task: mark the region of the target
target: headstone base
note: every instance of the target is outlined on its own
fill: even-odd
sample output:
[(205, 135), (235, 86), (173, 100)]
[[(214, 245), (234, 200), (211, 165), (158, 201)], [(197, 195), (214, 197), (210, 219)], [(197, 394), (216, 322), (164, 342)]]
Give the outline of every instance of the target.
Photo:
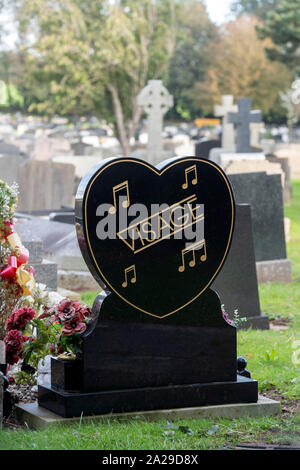
[(138, 418), (147, 421), (153, 421), (166, 420), (171, 421), (177, 419), (198, 419), (217, 418), (238, 419), (244, 417), (250, 417), (273, 416), (280, 414), (280, 402), (259, 395), (257, 403), (241, 403), (195, 407), (157, 410), (126, 413), (114, 413), (103, 415), (95, 415), (91, 417), (86, 417), (64, 418), (40, 406), (36, 403), (22, 404), (16, 405), (15, 411), (17, 419), (22, 424), (26, 424), (31, 429), (45, 429), (53, 426), (62, 425), (75, 425), (81, 423), (104, 423), (113, 420), (129, 421)]
[(262, 330), (269, 329), (269, 317), (265, 315), (258, 315), (260, 316), (246, 317), (248, 319), (240, 325), (238, 329), (247, 329), (251, 327), (253, 329), (260, 329)]
[(57, 414), (66, 418), (111, 413), (121, 413), (164, 409), (165, 405), (168, 404), (168, 408), (176, 408), (215, 405), (234, 403), (253, 403), (257, 402), (258, 396), (258, 386), (257, 381), (240, 376), (238, 376), (237, 381), (231, 382), (218, 382), (198, 384), (182, 385), (172, 385), (164, 387), (156, 387), (128, 390), (116, 390), (100, 392), (86, 393), (75, 393), (56, 390), (49, 386), (39, 386), (38, 391), (38, 404)]
[(256, 262), (256, 267), (257, 277), (258, 283), (275, 282), (287, 283), (292, 282), (291, 260), (287, 259), (281, 259), (277, 260), (273, 260), (263, 261)]

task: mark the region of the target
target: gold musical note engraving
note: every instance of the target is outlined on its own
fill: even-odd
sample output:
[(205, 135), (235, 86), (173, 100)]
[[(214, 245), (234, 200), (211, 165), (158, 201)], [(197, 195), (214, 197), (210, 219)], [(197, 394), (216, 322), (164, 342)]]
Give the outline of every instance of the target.
[(126, 193), (126, 199), (122, 201), (122, 207), (124, 208), (128, 208), (130, 204), (130, 200), (129, 191), (128, 181), (125, 181), (113, 187), (113, 196), (114, 206), (109, 209), (109, 213), (112, 214), (116, 213), (117, 207), (117, 200), (116, 195), (118, 194), (125, 189)]
[(192, 165), (192, 166), (186, 169), (185, 170), (185, 182), (182, 186), (183, 189), (187, 189), (189, 184), (189, 182), (188, 177), (191, 172), (193, 177), (191, 181), (192, 183), (192, 185), (196, 185), (198, 181), (196, 165)]
[(136, 270), (135, 265), (132, 265), (124, 270), (125, 276), (125, 280), (122, 284), (122, 287), (127, 287), (128, 283), (128, 275), (131, 271), (133, 273), (131, 278), (130, 281), (132, 283), (136, 283)]
[(207, 257), (206, 248), (206, 244), (205, 239), (204, 239), (200, 241), (182, 250), (181, 249), (181, 254), (182, 264), (178, 267), (178, 271), (180, 272), (184, 272), (185, 270), (185, 257), (188, 253), (192, 252), (192, 260), (188, 262), (190, 267), (194, 267), (196, 263), (195, 256), (195, 251), (203, 247), (204, 251), (203, 255), (199, 258), (202, 262), (206, 261)]

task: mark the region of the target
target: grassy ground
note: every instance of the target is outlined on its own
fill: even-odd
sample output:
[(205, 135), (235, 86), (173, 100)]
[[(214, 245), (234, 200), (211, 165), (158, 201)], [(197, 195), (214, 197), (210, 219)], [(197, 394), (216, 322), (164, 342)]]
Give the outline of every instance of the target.
[[(178, 420), (170, 424), (165, 421), (150, 423), (137, 419), (127, 422), (107, 422), (103, 424), (86, 424), (46, 431), (8, 430), (0, 431), (0, 449), (136, 449), (217, 449), (227, 447), (233, 447), (242, 442), (291, 444), (300, 446), (300, 420), (299, 407), (300, 387), (300, 362), (300, 352), (298, 356), (295, 340), (300, 340), (300, 298), (299, 294), (300, 272), (300, 180), (293, 182), (293, 195), (292, 204), (285, 208), (285, 215), (291, 219), (291, 240), (288, 244), (288, 256), (293, 262), (293, 282), (289, 284), (264, 284), (259, 287), (262, 312), (277, 320), (281, 318), (288, 320), (288, 329), (276, 331), (243, 330), (238, 332), (238, 354), (246, 357), (253, 377), (259, 381), (260, 393), (282, 400), (282, 413), (280, 417), (245, 418), (237, 420), (211, 419)], [(96, 293), (86, 293), (81, 296), (85, 302), (92, 303)]]

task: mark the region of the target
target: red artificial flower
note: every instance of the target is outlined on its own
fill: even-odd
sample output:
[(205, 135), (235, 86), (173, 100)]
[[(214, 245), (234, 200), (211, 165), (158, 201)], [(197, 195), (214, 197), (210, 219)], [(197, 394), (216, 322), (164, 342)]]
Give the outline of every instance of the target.
[(8, 331), (13, 330), (19, 330), (25, 328), (28, 322), (32, 320), (33, 319), (35, 315), (35, 311), (30, 307), (22, 307), (22, 308), (15, 310), (9, 317), (6, 322), (6, 326)]
[(61, 322), (64, 322), (69, 321), (77, 317), (78, 317), (78, 315), (74, 307), (73, 306), (73, 302), (69, 299), (64, 299), (58, 304), (57, 309), (57, 316)]
[(83, 305), (78, 301), (74, 301), (73, 304), (73, 306), (76, 312), (80, 315), (82, 320), (83, 320), (92, 314), (89, 306), (85, 305)]
[(42, 319), (47, 318), (53, 315), (54, 313), (54, 309), (52, 308), (46, 307), (48, 306), (43, 306), (43, 311), (38, 317), (38, 319)]
[(76, 320), (72, 320), (68, 322), (65, 322), (62, 329), (61, 334), (66, 336), (70, 336), (74, 334), (74, 333), (81, 334), (87, 329), (86, 323), (82, 322), (79, 318)]
[(91, 312), (90, 308), (86, 305), (82, 305), (79, 301), (73, 301), (66, 298), (59, 303), (57, 307), (57, 315), (59, 319), (62, 323), (71, 321), (73, 320), (78, 321), (78, 318), (82, 323), (89, 315), (90, 317)]
[(57, 352), (60, 354), (62, 354), (66, 351), (64, 349), (60, 344), (57, 349)]
[(22, 357), (22, 353), (23, 337), (21, 333), (16, 329), (13, 329), (8, 332), (4, 339), (5, 348), (6, 354), (6, 362), (11, 365), (17, 363)]

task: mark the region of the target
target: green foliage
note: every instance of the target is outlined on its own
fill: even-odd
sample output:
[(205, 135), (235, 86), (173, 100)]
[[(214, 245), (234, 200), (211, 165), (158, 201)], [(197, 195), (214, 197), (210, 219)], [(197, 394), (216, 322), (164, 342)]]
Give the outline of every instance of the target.
[(31, 336), (34, 329), (36, 337), (24, 343), (23, 348), (23, 361), (29, 364), (36, 369), (40, 360), (44, 359), (46, 355), (50, 354), (50, 344), (56, 340), (57, 332), (57, 328), (53, 329), (53, 327), (47, 327), (41, 319), (35, 318), (28, 324), (24, 334), (28, 334)]
[(71, 426), (58, 426), (39, 431), (19, 430), (12, 430), (0, 431), (0, 450), (11, 450), (15, 449), (24, 450), (95, 450), (175, 450), (179, 449), (198, 450), (233, 448), (239, 443), (260, 442), (299, 445), (299, 428), (300, 416), (281, 416), (268, 417), (231, 419), (176, 419), (170, 423), (165, 420), (154, 422), (148, 422), (140, 418), (128, 420), (114, 420), (108, 418), (99, 423), (95, 422), (92, 418), (86, 423), (82, 423)]
[(36, 379), (35, 374), (34, 374), (27, 372), (22, 371), (18, 371), (15, 376), (15, 380), (17, 384), (29, 386), (33, 386), (36, 385)]
[(264, 20), (269, 11), (271, 11), (279, 4), (281, 0), (237, 0), (231, 5), (231, 9), (233, 13), (240, 15), (246, 13), (254, 15), (259, 18)]
[(245, 317), (240, 317), (239, 314), (238, 309), (235, 309), (233, 315), (233, 326), (235, 326), (237, 328), (241, 326), (241, 324), (247, 321), (247, 318)]
[(128, 152), (129, 140), (133, 135), (141, 114), (136, 104), (136, 96), (150, 78), (162, 78), (167, 66), (173, 43), (173, 0), (158, 0), (154, 3), (150, 0), (124, 0), (117, 2), (106, 0), (66, 0), (62, 2), (52, 2), (52, 0), (17, 0), (17, 15), (21, 40), (20, 54), (23, 54), (26, 66), (23, 79), (35, 94), (28, 111), (36, 111), (50, 116), (56, 113), (66, 115), (79, 115), (85, 113), (98, 114), (114, 123), (124, 152)]
[(274, 61), (280, 61), (288, 65), (295, 73), (300, 72), (300, 58), (299, 54), (300, 40), (300, 15), (299, 0), (280, 0), (275, 8), (267, 13), (264, 24), (263, 26), (257, 28), (260, 38), (271, 38), (275, 46), (273, 47), (266, 48), (266, 51), (269, 58)]

